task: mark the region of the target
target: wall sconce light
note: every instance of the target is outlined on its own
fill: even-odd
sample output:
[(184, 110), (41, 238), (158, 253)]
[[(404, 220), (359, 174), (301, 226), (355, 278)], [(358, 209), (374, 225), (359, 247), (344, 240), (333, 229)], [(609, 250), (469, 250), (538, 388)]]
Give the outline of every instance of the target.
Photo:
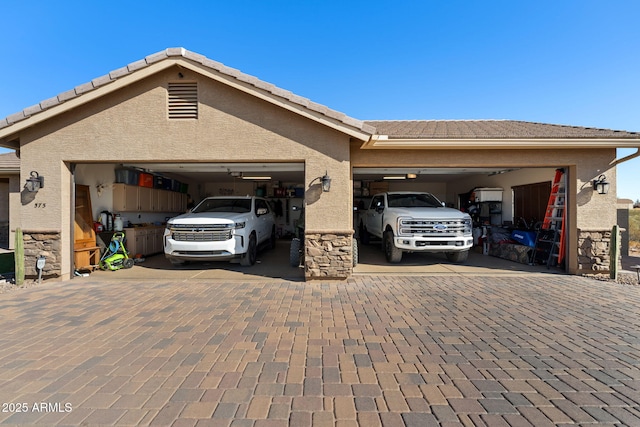
[(599, 193), (597, 194), (607, 194), (609, 190), (610, 184), (606, 180), (606, 175), (602, 174), (595, 180), (593, 180), (593, 189)]
[(310, 186), (317, 180), (321, 181), (322, 191), (325, 192), (329, 192), (330, 190), (331, 183), (331, 179), (328, 175), (328, 171), (327, 173), (326, 171), (324, 176), (313, 179), (309, 185)]
[(32, 192), (37, 192), (39, 189), (44, 187), (44, 177), (40, 176), (37, 171), (30, 171), (30, 178), (27, 179), (24, 187), (27, 191)]
[(322, 187), (323, 192), (329, 192), (330, 190), (331, 183), (331, 179), (328, 175), (327, 171), (326, 171), (324, 176), (321, 177)]

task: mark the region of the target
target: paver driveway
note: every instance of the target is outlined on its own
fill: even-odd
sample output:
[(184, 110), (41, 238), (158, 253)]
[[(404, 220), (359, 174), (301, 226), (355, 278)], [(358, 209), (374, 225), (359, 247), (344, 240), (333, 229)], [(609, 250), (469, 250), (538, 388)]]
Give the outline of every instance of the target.
[(343, 282), (231, 281), (110, 281), (87, 278), (0, 295), (0, 421), (8, 424), (281, 426), (411, 426), (448, 425), (531, 426), (560, 425), (640, 425), (640, 287), (623, 286), (577, 277), (533, 274), (510, 277), (385, 277), (359, 276)]

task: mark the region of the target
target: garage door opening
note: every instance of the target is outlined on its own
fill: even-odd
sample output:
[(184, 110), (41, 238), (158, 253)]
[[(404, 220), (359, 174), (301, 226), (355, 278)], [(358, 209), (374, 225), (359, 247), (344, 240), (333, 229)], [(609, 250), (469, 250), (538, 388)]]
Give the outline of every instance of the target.
[[(565, 273), (565, 262), (558, 263), (549, 258), (550, 245), (544, 246), (538, 237), (541, 229), (547, 227), (544, 221), (557, 168), (508, 168), (502, 167), (460, 168), (399, 167), (381, 168), (353, 168), (353, 203), (354, 211), (353, 220), (355, 235), (359, 243), (359, 262), (354, 274), (445, 274), (450, 273), (483, 274), (531, 272)], [(385, 213), (385, 208), (369, 209), (374, 201), (377, 207), (381, 202), (374, 198), (375, 194), (386, 192), (430, 192), (447, 207), (471, 215), (473, 244), (465, 262), (455, 262), (455, 258), (442, 252), (425, 252), (415, 249), (410, 245), (447, 245), (455, 242), (414, 242), (410, 239), (397, 241), (396, 248), (405, 248), (399, 262), (390, 261), (385, 233), (378, 222)], [(438, 232), (425, 222), (420, 222), (422, 229), (411, 229), (411, 237), (432, 237)], [(439, 222), (440, 233), (451, 232), (452, 224)], [(567, 216), (563, 216), (562, 224), (554, 223), (551, 228), (558, 227), (568, 231)], [(566, 249), (566, 234), (557, 233), (557, 244), (561, 241)], [(367, 224), (373, 221), (372, 227), (379, 227), (374, 234), (367, 230)], [(402, 218), (394, 220), (402, 223), (408, 234), (407, 221)], [(402, 215), (409, 215), (412, 208), (408, 208)], [(391, 216), (394, 209), (386, 209)]]
[[(78, 194), (87, 194), (86, 199), (90, 201), (87, 214), (71, 219), (74, 229), (74, 270), (99, 276), (116, 274), (121, 278), (166, 278), (170, 277), (199, 278), (219, 278), (245, 280), (253, 278), (270, 278), (302, 280), (305, 272), (289, 265), (289, 245), (299, 218), (304, 195), (304, 163), (239, 163), (222, 162), (218, 163), (162, 163), (76, 164), (74, 175), (76, 191), (72, 201), (76, 207), (87, 204)], [(164, 235), (167, 221), (186, 212), (208, 197), (231, 197), (258, 196), (266, 199), (274, 220), (276, 240), (275, 248), (268, 249), (269, 244), (259, 248), (255, 264), (249, 267), (242, 266), (235, 261), (209, 261), (193, 262), (175, 267), (164, 256)], [(114, 225), (122, 221), (128, 255), (136, 260), (133, 268), (103, 271), (95, 267), (108, 248), (115, 232)], [(92, 239), (100, 249), (97, 255), (80, 250), (80, 239)]]

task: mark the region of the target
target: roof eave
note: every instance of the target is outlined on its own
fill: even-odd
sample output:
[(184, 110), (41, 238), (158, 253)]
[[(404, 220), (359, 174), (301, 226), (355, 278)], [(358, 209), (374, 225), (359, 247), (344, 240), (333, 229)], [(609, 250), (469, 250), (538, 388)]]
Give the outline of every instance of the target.
[[(201, 74), (317, 122), (362, 141), (367, 141), (375, 131), (374, 127), (289, 92), (194, 53), (182, 50), (168, 49), (166, 53), (161, 52), (102, 77), (26, 109), (7, 118), (8, 125), (0, 128), (0, 146), (15, 149), (19, 149), (19, 134), (24, 130), (60, 114), (85, 104), (112, 92), (132, 84), (161, 71), (177, 65)], [(14, 123), (8, 120), (15, 117)]]
[(640, 138), (636, 139), (579, 138), (524, 138), (486, 139), (472, 138), (460, 139), (438, 138), (390, 138), (385, 135), (374, 135), (360, 147), (364, 149), (425, 149), (429, 150), (442, 149), (452, 150), (479, 149), (582, 149), (611, 148), (640, 148)]
[[(0, 145), (10, 144), (18, 139), (17, 135), (24, 130), (43, 122), (63, 113), (93, 101), (107, 94), (132, 84), (158, 72), (162, 71), (175, 65), (177, 61), (169, 57), (166, 61), (158, 62), (150, 65), (135, 72), (114, 80), (109, 83), (77, 96), (71, 98), (65, 101), (59, 101), (59, 104), (48, 108), (43, 108), (32, 115), (0, 129)], [(48, 101), (42, 101), (41, 105)], [(19, 147), (9, 147), (18, 149)], [(62, 94), (57, 96), (60, 98)]]

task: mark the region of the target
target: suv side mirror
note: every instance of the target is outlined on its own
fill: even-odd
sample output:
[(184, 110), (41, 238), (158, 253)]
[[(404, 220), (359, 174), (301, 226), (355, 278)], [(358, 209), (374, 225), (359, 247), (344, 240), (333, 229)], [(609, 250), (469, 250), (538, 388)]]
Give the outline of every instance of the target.
[(258, 208), (256, 212), (257, 216), (260, 216), (268, 213), (268, 209), (266, 208)]

